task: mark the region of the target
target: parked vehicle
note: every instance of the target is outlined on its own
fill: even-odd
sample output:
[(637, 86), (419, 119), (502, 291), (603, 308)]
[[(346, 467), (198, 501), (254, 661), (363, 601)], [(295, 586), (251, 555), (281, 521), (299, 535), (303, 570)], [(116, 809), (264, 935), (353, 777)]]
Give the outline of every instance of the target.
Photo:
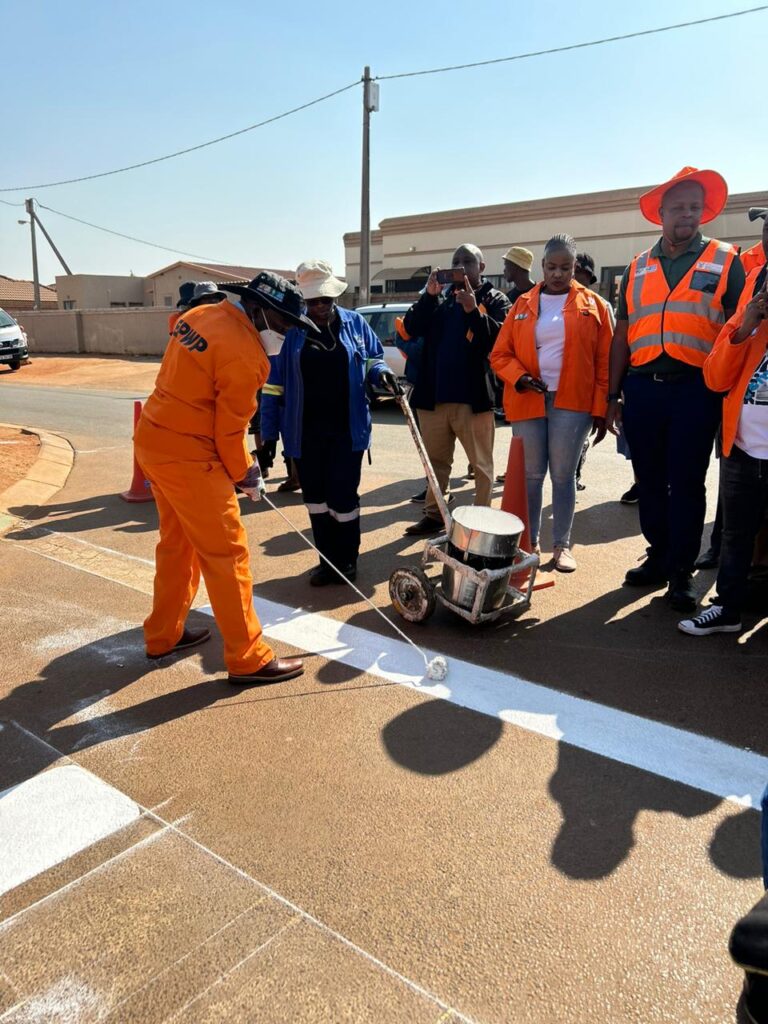
[(24, 360), (28, 359), (28, 346), (26, 334), (23, 329), (13, 317), (0, 307), (0, 364), (9, 364), (12, 371), (18, 370)]
[[(395, 321), (397, 317), (402, 317), (410, 307), (410, 303), (382, 303), (359, 307), (355, 310), (365, 319), (381, 341), (384, 351), (385, 361), (401, 382), (405, 382), (405, 357), (395, 345)], [(376, 405), (381, 397), (392, 397), (390, 393), (382, 388), (370, 388), (369, 397), (372, 405)]]

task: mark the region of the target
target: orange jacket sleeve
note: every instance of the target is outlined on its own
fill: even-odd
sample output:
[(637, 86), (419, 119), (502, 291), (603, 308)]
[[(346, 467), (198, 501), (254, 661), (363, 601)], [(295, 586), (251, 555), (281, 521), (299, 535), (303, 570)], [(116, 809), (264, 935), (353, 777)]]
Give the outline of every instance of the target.
[(242, 360), (236, 358), (216, 367), (214, 382), (215, 407), (214, 412), (214, 443), (220, 458), (229, 476), (236, 483), (243, 479), (253, 462), (247, 447), (245, 429), (257, 406), (251, 374), (244, 374)]
[(531, 372), (523, 364), (515, 353), (515, 338), (516, 330), (515, 311), (518, 306), (517, 302), (506, 316), (498, 335), (490, 356), (490, 364), (494, 373), (506, 383), (515, 386), (518, 380), (525, 374)]
[(613, 334), (613, 328), (608, 305), (601, 300), (601, 316), (597, 342), (597, 350), (595, 354), (595, 381), (593, 393), (591, 414), (595, 417), (605, 417), (607, 410), (607, 398), (609, 387), (609, 368), (610, 352)]
[(741, 325), (745, 310), (741, 308), (722, 328), (711, 351), (705, 361), (703, 368), (704, 381), (709, 389), (716, 392), (725, 392), (734, 387), (738, 380), (745, 361), (750, 351), (748, 339), (739, 344), (732, 344), (731, 339)]

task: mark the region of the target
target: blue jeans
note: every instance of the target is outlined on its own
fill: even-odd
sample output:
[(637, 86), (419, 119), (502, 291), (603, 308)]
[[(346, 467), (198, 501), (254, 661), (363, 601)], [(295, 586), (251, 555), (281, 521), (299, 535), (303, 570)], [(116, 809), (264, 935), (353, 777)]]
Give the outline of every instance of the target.
[(592, 414), (556, 408), (554, 404), (556, 393), (545, 394), (546, 416), (542, 417), (512, 422), (513, 434), (523, 438), (524, 445), (530, 533), (532, 546), (538, 545), (541, 524), (543, 483), (548, 467), (552, 482), (553, 504), (553, 547), (569, 547), (576, 497), (575, 472), (583, 446), (592, 425)]

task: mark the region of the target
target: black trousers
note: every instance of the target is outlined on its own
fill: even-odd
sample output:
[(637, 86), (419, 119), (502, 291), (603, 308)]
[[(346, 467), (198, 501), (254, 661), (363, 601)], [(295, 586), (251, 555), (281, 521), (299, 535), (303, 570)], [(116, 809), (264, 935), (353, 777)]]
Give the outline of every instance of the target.
[(768, 460), (755, 459), (734, 445), (729, 456), (721, 458), (720, 495), (723, 511), (723, 526), (720, 562), (717, 580), (718, 601), (728, 614), (739, 615), (744, 601), (756, 535), (764, 521), (768, 500)]
[(699, 553), (706, 509), (705, 479), (721, 414), (721, 397), (706, 388), (701, 372), (696, 371), (673, 379), (657, 380), (647, 374), (628, 374), (624, 384), (624, 428), (638, 485), (640, 526), (651, 549), (651, 556), (663, 562), (671, 573), (678, 571), (690, 572)]
[(305, 429), (302, 439), (302, 457), (295, 460), (304, 500), (310, 516), (315, 546), (335, 565), (341, 569), (354, 566), (358, 557), (360, 545), (360, 511), (358, 490), (360, 482), (363, 452), (353, 451), (349, 435)]

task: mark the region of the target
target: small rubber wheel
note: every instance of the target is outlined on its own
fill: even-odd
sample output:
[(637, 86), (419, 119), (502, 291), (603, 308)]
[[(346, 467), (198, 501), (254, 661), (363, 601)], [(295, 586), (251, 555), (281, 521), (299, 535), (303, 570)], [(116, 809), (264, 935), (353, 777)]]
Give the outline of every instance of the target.
[(426, 621), (434, 612), (436, 606), (435, 587), (422, 570), (415, 567), (400, 567), (392, 573), (389, 580), (389, 591), (392, 604), (400, 616), (410, 622), (418, 623)]

